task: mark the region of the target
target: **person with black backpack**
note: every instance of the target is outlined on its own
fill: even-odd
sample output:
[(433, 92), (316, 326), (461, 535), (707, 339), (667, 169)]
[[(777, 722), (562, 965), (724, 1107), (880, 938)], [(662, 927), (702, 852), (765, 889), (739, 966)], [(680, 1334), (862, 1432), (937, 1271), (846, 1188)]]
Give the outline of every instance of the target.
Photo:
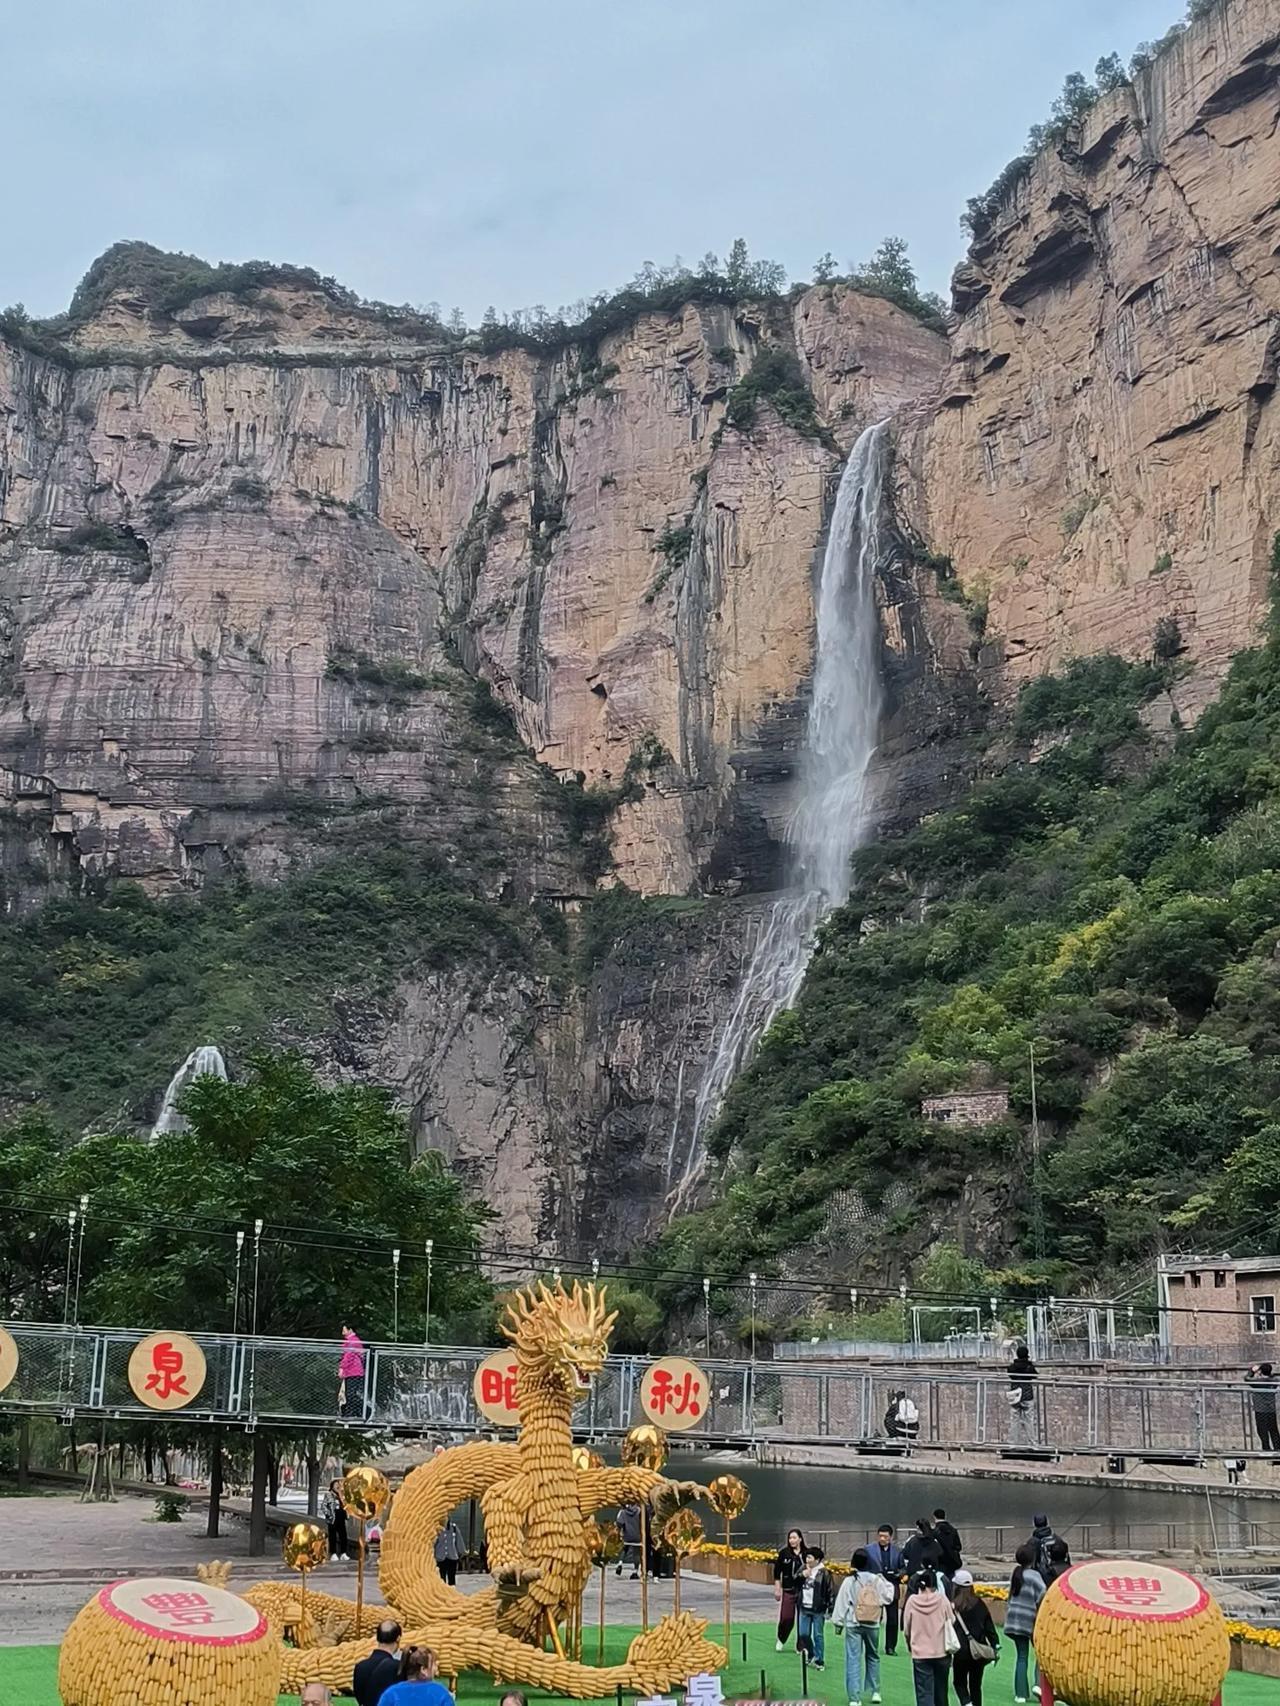
[(880, 1664), (879, 1635), (881, 1622), (888, 1607), (896, 1603), (897, 1587), (875, 1564), (868, 1549), (859, 1547), (852, 1555), (850, 1575), (842, 1583), (835, 1602), (832, 1625), (844, 1636), (846, 1693), (851, 1706), (862, 1706), (863, 1675), (873, 1706), (880, 1702)]

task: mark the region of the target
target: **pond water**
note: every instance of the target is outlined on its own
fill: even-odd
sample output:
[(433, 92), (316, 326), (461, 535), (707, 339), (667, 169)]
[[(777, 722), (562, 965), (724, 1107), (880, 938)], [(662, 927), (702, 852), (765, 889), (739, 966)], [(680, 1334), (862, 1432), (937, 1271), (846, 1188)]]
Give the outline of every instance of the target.
[[(751, 1486), (751, 1505), (735, 1528), (735, 1544), (778, 1546), (790, 1526), (796, 1526), (831, 1553), (843, 1557), (885, 1521), (909, 1532), (916, 1518), (942, 1506), (961, 1532), (971, 1556), (1008, 1557), (1029, 1534), (1035, 1514), (1046, 1512), (1053, 1526), (1077, 1551), (1135, 1549), (1141, 1552), (1206, 1546), (1233, 1550), (1247, 1545), (1280, 1546), (1280, 1502), (1214, 1492), (1211, 1496), (1129, 1486), (1041, 1485), (1034, 1482), (836, 1467), (760, 1467), (736, 1454), (709, 1454), (693, 1461), (677, 1454), (667, 1472), (704, 1480), (724, 1471), (738, 1474)], [(1250, 1474), (1265, 1473), (1252, 1464)]]

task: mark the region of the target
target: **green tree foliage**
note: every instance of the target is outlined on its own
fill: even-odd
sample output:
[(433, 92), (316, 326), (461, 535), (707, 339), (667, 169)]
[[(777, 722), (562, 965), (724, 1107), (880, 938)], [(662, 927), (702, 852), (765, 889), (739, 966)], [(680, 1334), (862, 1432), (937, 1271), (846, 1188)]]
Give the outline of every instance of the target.
[(341, 852), (275, 886), (223, 885), (200, 901), (157, 902), (131, 884), (121, 884), (102, 899), (91, 895), (50, 902), (39, 915), (0, 922), (0, 1081), (8, 1095), (46, 1103), (57, 1118), (79, 1127), (89, 1122), (123, 1124), (144, 1116), (140, 1100), (158, 1094), (195, 1039), (210, 1037), (240, 1050), (271, 1038), (281, 1023), (324, 1030), (343, 996), (376, 995), (410, 966), (446, 968), (468, 962), (518, 968), (540, 950), (538, 915), (515, 904), (501, 905), (467, 893), (464, 877), (433, 851), (394, 841), (394, 830), (380, 822), (372, 834), (360, 824), (330, 826)]
[[(1280, 640), (1273, 621), (1264, 646), (1237, 657), (1218, 701), (1160, 757), (1140, 713), (1178, 666), (1093, 658), (1024, 688), (1011, 722), (1014, 749), (1003, 770), (906, 835), (856, 854), (853, 899), (825, 923), (797, 1005), (775, 1023), (731, 1092), (709, 1141), (725, 1173), (720, 1201), (672, 1226), (661, 1256), (688, 1271), (768, 1269), (820, 1231), (832, 1191), (855, 1186), (873, 1207), (891, 1185), (910, 1184), (916, 1201), (893, 1246), (900, 1260), (922, 1255), (966, 1180), (980, 1179), (1000, 1207), (980, 1232), (987, 1261), (1018, 1259), (1030, 1247), (1030, 1052), (1035, 1047), (1049, 1258), (1040, 1280), (1065, 1288), (1145, 1257), (1175, 1226), (1203, 1241), (1225, 1239), (1259, 1206), (1280, 1125)], [(928, 1125), (919, 1116), (923, 1096), (993, 1083), (1009, 1086), (1010, 1120), (979, 1129)], [(1280, 1214), (1258, 1235), (1280, 1236)]]
[(940, 331), (945, 329), (945, 304), (937, 295), (920, 293), (916, 272), (909, 258), (907, 242), (899, 236), (886, 237), (870, 260), (854, 268), (849, 275), (849, 282), (862, 291), (883, 297), (897, 304), (918, 319)]
[[(5, 1252), (8, 1308), (61, 1317), (59, 1261), (66, 1249), (64, 1204), (90, 1193), (81, 1316), (108, 1324), (166, 1323), (190, 1329), (229, 1330), (234, 1290), (235, 1232), (265, 1220), (258, 1281), (258, 1329), (266, 1334), (335, 1337), (345, 1323), (367, 1337), (390, 1337), (393, 1311), (391, 1248), (403, 1248), (399, 1314), (419, 1333), (425, 1309), (424, 1239), (433, 1237), (439, 1257), (433, 1274), (432, 1315), (474, 1308), (488, 1293), (479, 1273), (479, 1236), (489, 1211), (470, 1201), (434, 1151), (413, 1159), (406, 1121), (384, 1093), (366, 1086), (325, 1087), (298, 1056), (265, 1053), (253, 1057), (244, 1082), (198, 1079), (182, 1099), (190, 1129), (149, 1143), (131, 1135), (103, 1132), (70, 1145), (30, 1118), (0, 1135), (3, 1180), (21, 1179), (8, 1204)], [(245, 1326), (247, 1291), (241, 1290), (241, 1327)], [(14, 1252), (25, 1240), (32, 1256)]]

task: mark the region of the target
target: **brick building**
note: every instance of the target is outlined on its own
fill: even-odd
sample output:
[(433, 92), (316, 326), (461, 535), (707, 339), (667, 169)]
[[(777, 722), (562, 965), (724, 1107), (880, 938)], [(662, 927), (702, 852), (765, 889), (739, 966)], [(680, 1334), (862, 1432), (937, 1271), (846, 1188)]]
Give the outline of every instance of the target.
[(1007, 1089), (989, 1089), (936, 1096), (924, 1099), (921, 1106), (921, 1115), (926, 1121), (953, 1125), (984, 1126), (997, 1123), (1007, 1117), (1009, 1101)]
[(1262, 1360), (1280, 1363), (1280, 1338), (1277, 1334), (1277, 1312), (1280, 1307), (1280, 1256), (1236, 1258), (1222, 1254), (1159, 1258), (1157, 1270), (1162, 1342), (1171, 1347), (1219, 1348), (1247, 1363)]

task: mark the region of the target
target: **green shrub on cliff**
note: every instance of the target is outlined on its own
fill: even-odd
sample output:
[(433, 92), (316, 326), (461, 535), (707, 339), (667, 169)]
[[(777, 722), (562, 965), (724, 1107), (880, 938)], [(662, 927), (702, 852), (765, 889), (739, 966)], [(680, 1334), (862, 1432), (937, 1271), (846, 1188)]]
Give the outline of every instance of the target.
[[(989, 1260), (1032, 1252), (1033, 1204), (1027, 1154), (1033, 1048), (1044, 1150), (1045, 1282), (1072, 1285), (1146, 1259), (1174, 1223), (1213, 1243), (1229, 1238), (1260, 1156), (1280, 1146), (1280, 977), (1280, 638), (1271, 631), (1263, 647), (1237, 657), (1219, 699), (1163, 758), (1154, 753), (1140, 711), (1167, 680), (1167, 667), (1096, 657), (1024, 689), (1011, 726), (1021, 749), (1000, 774), (977, 783), (956, 807), (856, 856), (853, 899), (826, 922), (797, 1006), (777, 1021), (729, 1095), (710, 1142), (725, 1179), (717, 1204), (672, 1226), (661, 1245), (662, 1260), (697, 1271), (763, 1270), (816, 1234), (833, 1190), (856, 1186), (873, 1206), (891, 1185), (907, 1182), (918, 1204), (910, 1223), (920, 1251), (950, 1219), (963, 1181), (976, 1178), (999, 1206), (978, 1234)], [(930, 1125), (919, 1117), (922, 1096), (994, 1082), (1008, 1086), (1012, 1123), (969, 1129)], [(1263, 1200), (1261, 1241), (1280, 1236), (1280, 1215)]]

